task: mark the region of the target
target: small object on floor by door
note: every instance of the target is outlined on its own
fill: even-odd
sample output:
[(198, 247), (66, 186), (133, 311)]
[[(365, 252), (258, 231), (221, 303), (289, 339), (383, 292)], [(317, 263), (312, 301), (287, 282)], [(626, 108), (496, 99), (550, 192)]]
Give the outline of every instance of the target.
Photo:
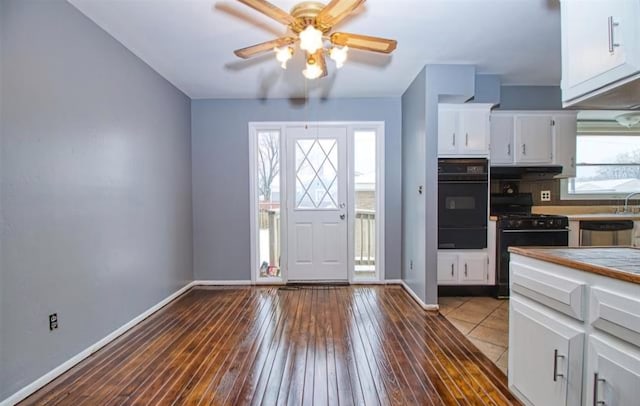
[(269, 264), (265, 261), (261, 264), (260, 269), (260, 275), (262, 276), (266, 276), (268, 273)]
[(273, 265), (271, 266), (269, 266), (267, 272), (269, 276), (278, 276), (279, 272), (279, 268), (277, 266)]

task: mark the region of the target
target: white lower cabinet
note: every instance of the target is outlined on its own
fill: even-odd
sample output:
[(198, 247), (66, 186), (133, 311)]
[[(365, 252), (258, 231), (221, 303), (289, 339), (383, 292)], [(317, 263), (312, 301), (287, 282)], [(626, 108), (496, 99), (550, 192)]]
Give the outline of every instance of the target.
[(623, 344), (616, 344), (611, 340), (593, 336), (589, 338), (586, 376), (585, 405), (623, 406), (640, 404), (640, 351), (629, 348)]
[(512, 297), (510, 315), (509, 372), (509, 381), (510, 389), (519, 393), (521, 397), (532, 405), (581, 405), (581, 397), (584, 337), (584, 332), (571, 326), (563, 320), (543, 311), (528, 303)]
[(438, 253), (437, 269), (438, 277), (438, 283), (441, 285), (486, 285), (490, 283), (488, 270), (489, 262), (489, 256), (486, 250), (471, 251), (441, 250)]
[(640, 285), (607, 277), (511, 253), (510, 265), (511, 291), (509, 322), (509, 360), (508, 371), (509, 387), (517, 397), (527, 405), (540, 406), (567, 405), (613, 406), (640, 405)]
[(457, 274), (458, 260), (458, 255), (450, 255), (442, 253), (438, 253), (437, 265), (438, 281), (441, 284), (453, 284), (457, 283), (458, 278)]

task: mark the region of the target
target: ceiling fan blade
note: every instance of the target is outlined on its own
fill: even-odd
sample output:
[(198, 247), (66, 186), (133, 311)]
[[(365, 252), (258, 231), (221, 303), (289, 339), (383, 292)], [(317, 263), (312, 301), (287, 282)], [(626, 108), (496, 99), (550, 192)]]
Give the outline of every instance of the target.
[(259, 54), (266, 52), (271, 51), (275, 48), (278, 48), (290, 45), (296, 42), (296, 38), (290, 37), (283, 37), (270, 41), (269, 41), (240, 49), (234, 51), (235, 55), (241, 58), (246, 59), (250, 58)]
[(337, 32), (339, 33), (333, 33), (330, 38), (333, 45), (346, 46), (352, 48), (381, 53), (391, 53), (397, 48), (397, 41), (389, 39), (362, 35)]
[(282, 24), (289, 25), (293, 24), (296, 22), (295, 18), (283, 10), (265, 0), (237, 0), (240, 2), (271, 18), (282, 23)]
[(321, 24), (330, 26), (334, 26), (348, 16), (361, 5), (366, 1), (364, 0), (333, 0), (323, 8), (316, 18), (317, 21)]

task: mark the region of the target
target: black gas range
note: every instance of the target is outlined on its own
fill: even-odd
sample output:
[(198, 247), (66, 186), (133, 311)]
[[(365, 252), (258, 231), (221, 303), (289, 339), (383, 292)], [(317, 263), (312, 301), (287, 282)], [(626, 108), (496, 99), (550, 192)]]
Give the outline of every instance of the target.
[(498, 217), (496, 228), (497, 241), (496, 246), (496, 273), (496, 297), (509, 297), (509, 264), (510, 256), (507, 248), (513, 246), (568, 246), (568, 228), (569, 222), (567, 216), (536, 214), (532, 214), (533, 199), (530, 193), (521, 193), (517, 194), (491, 194), (491, 214)]

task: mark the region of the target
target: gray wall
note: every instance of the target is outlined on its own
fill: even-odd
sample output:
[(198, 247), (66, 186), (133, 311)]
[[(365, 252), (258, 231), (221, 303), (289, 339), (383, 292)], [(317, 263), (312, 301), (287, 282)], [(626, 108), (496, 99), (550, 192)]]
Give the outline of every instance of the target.
[[(190, 142), (190, 100), (69, 4), (61, 0), (3, 0), (0, 24), (4, 41), (2, 51), (2, 154), (1, 158), (2, 254), (0, 265), (2, 273), (0, 399), (5, 398), (113, 331), (192, 280), (192, 232)], [(60, 329), (48, 332), (48, 314), (58, 312)]]
[(418, 194), (418, 188), (426, 184), (426, 168), (425, 164), (426, 144), (426, 67), (416, 77), (402, 96), (402, 233), (402, 278), (417, 295), (424, 300), (426, 293), (425, 250), (426, 199), (428, 194), (433, 194), (432, 190), (425, 190), (422, 194)]
[(500, 90), (500, 103), (499, 110), (562, 110), (561, 88), (558, 86), (502, 86)]
[(386, 251), (385, 270), (387, 279), (400, 279), (401, 187), (401, 146), (400, 142), (401, 124), (400, 98), (392, 99), (356, 99), (312, 100), (307, 109), (301, 100), (192, 100), (194, 243), (194, 273), (196, 279), (213, 280), (249, 280), (251, 276), (249, 206), (248, 123), (254, 121), (385, 121), (386, 137), (386, 159), (385, 163), (386, 179)]
[[(438, 205), (437, 188), (438, 158), (437, 154), (438, 102), (463, 102), (473, 97), (475, 90), (475, 67), (463, 65), (427, 65), (420, 73), (402, 97), (403, 121), (403, 208), (404, 227), (403, 232), (403, 263), (402, 278), (426, 304), (437, 304), (437, 248), (438, 244), (437, 227), (437, 213)], [(424, 184), (424, 192), (422, 196), (417, 194), (417, 186)], [(413, 261), (413, 270), (409, 267)]]
[[(0, 183), (0, 400), (4, 398), (3, 393), (5, 381), (3, 358), (3, 336), (2, 331), (3, 327), (3, 291), (4, 281), (2, 263), (3, 254), (2, 253), (2, 235), (4, 227), (4, 222), (2, 213), (2, 188)], [(3, 108), (3, 99), (1, 95), (4, 94), (3, 83), (3, 49), (5, 25), (3, 16), (5, 7), (3, 0), (0, 0), (0, 170), (2, 167), (2, 138)]]

